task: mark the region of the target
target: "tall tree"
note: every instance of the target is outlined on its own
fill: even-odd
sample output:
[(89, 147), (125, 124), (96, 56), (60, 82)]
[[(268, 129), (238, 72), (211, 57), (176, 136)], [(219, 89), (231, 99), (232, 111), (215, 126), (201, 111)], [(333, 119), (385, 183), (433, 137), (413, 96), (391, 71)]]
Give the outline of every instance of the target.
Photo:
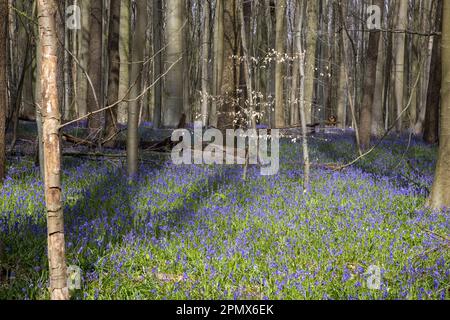
[(202, 48), (201, 62), (202, 68), (201, 86), (202, 88), (202, 107), (201, 105), (202, 122), (204, 127), (208, 126), (209, 120), (209, 81), (209, 59), (210, 37), (210, 15), (211, 9), (209, 0), (205, 0), (203, 4), (203, 21)]
[(6, 164), (5, 151), (5, 124), (6, 113), (8, 109), (7, 80), (7, 51), (8, 17), (8, 0), (0, 0), (0, 184), (5, 177), (5, 169)]
[(243, 0), (241, 0), (238, 11), (240, 19), (241, 29), (241, 36), (243, 60), (243, 74), (245, 81), (247, 95), (246, 99), (247, 103), (248, 125), (255, 129), (256, 129), (256, 116), (254, 110), (254, 101), (252, 85), (252, 75), (251, 70), (249, 53), (247, 39), (247, 32), (246, 21), (244, 15), (244, 7), (245, 5)]
[[(360, 143), (362, 149), (368, 149), (370, 146), (372, 119), (372, 111), (374, 99), (374, 95), (376, 82), (377, 66), (378, 54), (380, 35), (380, 31), (370, 32), (369, 38), (369, 42), (367, 50), (366, 63), (363, 91), (363, 99), (361, 108), (360, 123)], [(384, 8), (384, 0), (377, 0), (373, 3), (380, 8)]]
[(313, 119), (312, 118), (314, 102), (314, 88), (315, 78), (316, 56), (317, 27), (318, 25), (318, 1), (307, 1), (307, 23), (306, 38), (305, 79), (305, 107), (306, 121), (310, 123)]
[(132, 86), (130, 93), (130, 101), (128, 107), (128, 119), (127, 142), (127, 164), (129, 177), (136, 175), (138, 171), (138, 153), (139, 137), (138, 132), (141, 95), (142, 72), (144, 64), (144, 55), (146, 34), (147, 22), (147, 3), (143, 1), (136, 1), (134, 6), (135, 10), (135, 29), (133, 30), (132, 43), (132, 63), (130, 77), (130, 86)]
[(165, 69), (172, 67), (165, 77), (164, 99), (163, 120), (163, 127), (175, 128), (180, 121), (183, 110), (184, 103), (183, 94), (183, 46), (184, 48), (183, 30), (185, 25), (183, 0), (166, 0), (166, 10), (167, 14), (165, 31), (166, 33), (166, 43), (167, 45), (165, 58)]
[[(441, 41), (439, 37), (434, 37), (430, 69), (430, 76), (426, 104), (426, 110), (423, 137), (424, 141), (431, 144), (437, 143), (439, 139), (439, 112), (441, 100), (440, 92), (442, 81), (442, 72)], [(441, 30), (442, 26), (442, 1), (439, 0), (437, 8), (438, 14), (436, 20), (437, 29)]]
[[(394, 82), (395, 90), (394, 94), (396, 110), (396, 117), (399, 118), (396, 125), (397, 132), (401, 132), (403, 127), (403, 117), (400, 117), (404, 107), (405, 66), (405, 32), (399, 32), (394, 35), (394, 50), (395, 54), (394, 71)], [(398, 14), (396, 20), (395, 29), (398, 31), (404, 31), (407, 29), (408, 7), (408, 1), (402, 0), (398, 0)]]
[[(121, 5), (120, 0), (111, 0), (110, 7), (109, 33), (108, 42), (109, 62), (108, 85), (108, 106), (113, 104), (119, 99), (119, 86), (120, 64), (119, 39), (120, 27), (120, 15)], [(117, 132), (117, 105), (115, 107), (106, 111), (105, 118), (105, 135), (106, 141), (105, 146), (112, 147), (115, 145), (115, 136)]]
[[(153, 65), (153, 80), (155, 81), (161, 76), (162, 58), (162, 53), (158, 51), (160, 51), (162, 47), (162, 0), (153, 0), (153, 9), (152, 13), (153, 17), (153, 46), (155, 54)], [(153, 122), (154, 128), (159, 128), (161, 124), (162, 91), (162, 81), (156, 81), (154, 89), (154, 107)]]
[(59, 129), (61, 121), (61, 116), (58, 104), (57, 77), (57, 68), (58, 60), (55, 15), (57, 7), (55, 0), (38, 0), (39, 28), (41, 51), (41, 72), (42, 106), (45, 170), (44, 188), (47, 212), (48, 256), (49, 265), (51, 298), (55, 300), (65, 300), (69, 298), (69, 293), (67, 285), (67, 273), (65, 255), (64, 223), (61, 190), (61, 159)]
[(284, 57), (285, 53), (286, 21), (286, 0), (278, 0), (276, 8), (276, 35), (275, 48), (277, 56), (276, 62), (275, 77), (275, 127), (279, 128), (283, 128), (285, 126), (284, 93), (284, 69), (285, 61)]
[[(90, 21), (90, 29), (88, 73), (92, 83), (92, 87), (88, 86), (87, 93), (87, 110), (91, 112), (95, 111), (102, 106), (102, 59), (102, 47), (103, 13), (103, 0), (91, 0)], [(94, 132), (98, 131), (101, 127), (102, 124), (101, 113), (98, 113), (88, 119), (90, 129)]]
[(213, 57), (214, 61), (213, 70), (213, 94), (214, 98), (211, 105), (210, 123), (212, 127), (217, 127), (218, 123), (218, 99), (221, 94), (221, 90), (223, 81), (224, 65), (224, 56), (225, 52), (224, 43), (224, 34), (225, 36), (224, 27), (224, 0), (217, 0), (216, 3), (214, 24)]
[(441, 103), (440, 120), (440, 142), (438, 159), (435, 173), (435, 177), (429, 202), (430, 206), (437, 209), (445, 207), (450, 209), (450, 192), (447, 191), (450, 189), (450, 105), (450, 1), (443, 1), (443, 11), (442, 34), (441, 38), (442, 44), (442, 51), (441, 55), (442, 71)]

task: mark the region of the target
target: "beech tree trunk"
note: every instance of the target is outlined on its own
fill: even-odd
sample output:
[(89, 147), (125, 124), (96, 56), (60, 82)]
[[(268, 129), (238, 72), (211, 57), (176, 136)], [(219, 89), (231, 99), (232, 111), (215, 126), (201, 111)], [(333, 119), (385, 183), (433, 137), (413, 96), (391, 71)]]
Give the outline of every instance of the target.
[(305, 114), (307, 123), (311, 123), (312, 119), (314, 102), (314, 89), (315, 77), (316, 55), (316, 42), (317, 38), (318, 16), (318, 1), (307, 1), (307, 22), (306, 39), (306, 43), (305, 74)]
[(61, 118), (58, 102), (57, 79), (57, 68), (58, 64), (56, 30), (55, 15), (57, 6), (55, 0), (38, 0), (39, 26), (40, 41), (42, 57), (41, 64), (41, 76), (43, 131), (44, 145), (45, 171), (44, 187), (47, 213), (48, 253), (51, 297), (54, 300), (65, 300), (69, 298), (69, 293), (67, 285), (67, 274), (65, 256), (64, 224), (61, 191), (61, 159), (59, 129)]
[(284, 66), (286, 62), (284, 58), (285, 52), (285, 42), (286, 16), (285, 18), (286, 10), (286, 0), (278, 0), (276, 7), (276, 35), (275, 48), (277, 56), (276, 60), (275, 75), (275, 128), (281, 128), (285, 127), (284, 92)]
[[(153, 80), (155, 81), (161, 76), (162, 58), (162, 53), (156, 53), (161, 50), (162, 44), (162, 0), (153, 0), (153, 38), (154, 54), (156, 54), (153, 65), (154, 65)], [(160, 80), (155, 84), (154, 91), (154, 104), (153, 125), (157, 130), (161, 125), (162, 96), (162, 80)]]
[(218, 101), (222, 93), (221, 88), (222, 88), (224, 68), (224, 55), (225, 51), (224, 44), (224, 1), (228, 0), (217, 0), (216, 5), (215, 13), (214, 30), (214, 52), (213, 56), (214, 60), (213, 71), (213, 94), (214, 98), (211, 105), (210, 124), (214, 127), (218, 127), (218, 115), (219, 107)]
[(201, 84), (202, 90), (202, 104), (201, 109), (203, 126), (206, 127), (209, 122), (209, 82), (209, 74), (208, 70), (209, 62), (210, 32), (210, 14), (211, 10), (209, 1), (205, 1), (203, 4), (203, 22), (204, 20), (202, 39), (202, 47), (201, 62), (202, 70)]
[[(432, 144), (439, 142), (439, 113), (441, 101), (441, 97), (440, 93), (442, 81), (441, 46), (441, 41), (439, 37), (436, 37), (433, 42), (432, 56), (430, 70), (430, 83), (428, 90), (426, 104), (427, 104), (425, 117), (423, 138), (425, 142)], [(441, 17), (437, 17), (437, 25), (441, 26), (442, 21)], [(437, 12), (442, 11), (442, 3), (439, 3)]]
[[(404, 108), (404, 103), (405, 65), (405, 33), (399, 32), (401, 33), (394, 34), (394, 49), (395, 53), (394, 72), (395, 95), (396, 117), (399, 117), (401, 113)], [(408, 1), (403, 0), (399, 0), (398, 9), (398, 14), (396, 22), (396, 30), (407, 30)], [(400, 117), (397, 122), (396, 126), (397, 132), (401, 132), (403, 128), (403, 117)]]
[[(374, 99), (374, 95), (376, 82), (377, 66), (380, 32), (371, 32), (369, 36), (369, 42), (367, 52), (365, 74), (363, 91), (364, 91), (361, 109), (360, 124), (360, 142), (362, 150), (367, 150), (370, 146), (372, 119), (372, 111)], [(384, 6), (384, 0), (378, 0), (373, 3), (383, 9)]]
[(7, 54), (8, 14), (8, 0), (0, 0), (0, 184), (5, 177), (6, 166), (5, 145), (5, 123), (6, 115), (8, 108), (7, 81), (7, 59), (6, 52)]
[(442, 40), (442, 50), (441, 54), (442, 72), (441, 102), (440, 117), (440, 142), (438, 160), (436, 168), (435, 177), (429, 202), (430, 206), (435, 209), (446, 208), (450, 208), (450, 127), (450, 1), (443, 0)]
[[(108, 105), (115, 103), (119, 98), (119, 82), (120, 62), (119, 41), (120, 17), (121, 5), (120, 0), (111, 0), (109, 28), (108, 48), (109, 52), (108, 99)], [(105, 137), (106, 141), (105, 146), (110, 147), (114, 147), (115, 143), (115, 136), (117, 132), (117, 105), (115, 107), (106, 111), (105, 118)]]
[(145, 45), (146, 34), (147, 12), (147, 4), (143, 1), (136, 1), (135, 14), (136, 19), (135, 24), (136, 28), (133, 33), (132, 48), (132, 62), (130, 77), (130, 86), (133, 86), (130, 92), (130, 101), (128, 105), (128, 116), (127, 139), (127, 160), (128, 176), (131, 177), (135, 176), (138, 172), (138, 155), (139, 135), (138, 135), (140, 103), (142, 97), (139, 97), (141, 93), (142, 74)]
[(176, 128), (181, 118), (184, 106), (183, 89), (183, 46), (184, 39), (183, 36), (183, 27), (185, 23), (183, 15), (184, 11), (183, 0), (166, 0), (166, 8), (167, 12), (166, 25), (166, 43), (167, 45), (165, 59), (166, 57), (165, 66), (166, 69), (175, 64), (165, 77), (163, 120), (163, 126), (169, 128)]
[[(89, 84), (87, 88), (87, 108), (88, 112), (92, 112), (102, 107), (102, 30), (103, 18), (102, 20), (103, 6), (103, 0), (92, 0), (91, 3), (90, 30), (89, 53), (89, 64), (88, 73), (90, 78), (91, 78), (93, 89)], [(88, 119), (89, 127), (93, 132), (98, 131), (102, 124), (101, 117), (101, 113), (97, 113), (96, 115), (92, 116)]]

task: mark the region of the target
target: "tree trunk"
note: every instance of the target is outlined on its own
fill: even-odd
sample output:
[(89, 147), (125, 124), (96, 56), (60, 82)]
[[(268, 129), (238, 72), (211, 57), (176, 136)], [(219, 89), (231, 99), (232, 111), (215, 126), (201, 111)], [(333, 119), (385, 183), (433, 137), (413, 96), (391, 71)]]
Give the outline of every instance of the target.
[(214, 32), (214, 54), (213, 56), (214, 60), (213, 71), (213, 96), (214, 96), (211, 107), (210, 122), (211, 126), (216, 127), (218, 126), (218, 100), (222, 94), (221, 90), (222, 86), (224, 69), (224, 12), (224, 1), (228, 0), (217, 0), (216, 5), (215, 13)]
[(202, 95), (202, 104), (201, 109), (202, 119), (202, 123), (205, 128), (208, 124), (209, 116), (209, 78), (209, 74), (208, 70), (209, 62), (210, 32), (210, 14), (211, 10), (209, 1), (205, 1), (203, 4), (203, 22), (204, 20), (202, 39), (202, 53), (201, 57), (202, 75), (201, 79)]
[(307, 1), (307, 26), (306, 37), (305, 80), (305, 114), (307, 123), (311, 123), (312, 119), (314, 100), (315, 66), (316, 68), (316, 43), (317, 37), (318, 15), (318, 7), (317, 1)]
[(41, 69), (41, 51), (39, 37), (36, 41), (36, 61), (35, 82), (35, 86), (34, 90), (35, 94), (35, 110), (36, 114), (37, 134), (37, 158), (39, 162), (40, 174), (43, 181), (45, 178), (45, 168), (44, 155), (43, 134), (42, 113), (41, 109), (42, 105), (41, 96), (41, 83), (40, 79)]
[[(102, 17), (103, 9), (103, 0), (92, 0), (91, 3), (90, 30), (89, 53), (89, 64), (88, 73), (91, 80), (93, 88), (88, 85), (87, 92), (87, 110), (91, 112), (95, 111), (102, 107), (102, 59), (102, 29), (103, 21)], [(98, 113), (88, 119), (89, 127), (92, 132), (96, 132), (100, 129), (102, 124), (101, 113)]]
[[(310, 181), (310, 167), (309, 152), (308, 141), (307, 122), (305, 110), (304, 96), (305, 74), (304, 66), (305, 62), (301, 39), (300, 37), (296, 36), (295, 39), (295, 48), (296, 52), (299, 56), (299, 60), (298, 68), (299, 66), (300, 84), (299, 111), (301, 124), (302, 134), (302, 142), (304, 169), (304, 177), (303, 186), (304, 192), (308, 192)], [(297, 35), (301, 34), (302, 24), (302, 4), (302, 0), (297, 0), (297, 20), (296, 31)]]
[(141, 98), (137, 98), (141, 93), (141, 80), (144, 56), (146, 33), (147, 11), (147, 4), (143, 1), (136, 1), (135, 11), (135, 24), (136, 28), (133, 33), (132, 48), (132, 62), (130, 77), (130, 86), (133, 86), (130, 92), (130, 100), (128, 107), (128, 120), (127, 143), (127, 156), (128, 176), (131, 177), (135, 176), (138, 172), (138, 151), (139, 137), (138, 133), (140, 104)]
[[(394, 70), (393, 74), (395, 75), (395, 95), (396, 117), (400, 117), (398, 120), (396, 126), (397, 132), (401, 132), (403, 128), (403, 117), (399, 116), (402, 112), (404, 107), (404, 85), (405, 52), (405, 33), (401, 32), (401, 33), (394, 34), (394, 47), (395, 55)], [(399, 6), (398, 13), (395, 30), (407, 30), (408, 1), (399, 0)]]
[[(163, 52), (157, 53), (161, 50), (162, 46), (162, 0), (153, 0), (153, 24), (154, 54), (156, 54), (154, 61), (154, 70), (153, 74), (154, 76), (153, 80), (155, 81), (161, 76), (162, 58)], [(154, 91), (154, 104), (153, 125), (157, 130), (161, 125), (161, 120), (162, 98), (162, 78), (155, 84)]]
[[(425, 142), (432, 144), (438, 143), (439, 137), (439, 113), (441, 101), (441, 97), (440, 93), (442, 82), (442, 77), (443, 73), (441, 61), (444, 56), (441, 59), (441, 41), (439, 37), (436, 37), (433, 42), (432, 56), (430, 69), (431, 73), (427, 96), (427, 105), (423, 138)], [(440, 28), (442, 19), (438, 16), (436, 23)], [(441, 2), (438, 6), (438, 12), (442, 12), (442, 5)]]
[(88, 84), (87, 78), (85, 72), (82, 70), (88, 71), (89, 63), (89, 56), (90, 20), (90, 13), (91, 1), (80, 1), (79, 5), (81, 10), (81, 30), (77, 32), (78, 40), (78, 47), (77, 58), (79, 62), (82, 67), (77, 67), (77, 90), (76, 97), (78, 113), (79, 116), (83, 116), (88, 113), (87, 100), (87, 96), (88, 90), (92, 90)]
[(5, 177), (6, 168), (5, 145), (5, 125), (6, 113), (8, 109), (7, 79), (7, 58), (6, 54), (7, 50), (8, 18), (8, 0), (0, 0), (0, 184)]
[(383, 106), (384, 86), (384, 81), (385, 77), (384, 74), (385, 56), (384, 51), (386, 46), (385, 46), (383, 37), (380, 37), (378, 54), (377, 61), (376, 81), (375, 84), (374, 98), (372, 106), (372, 122), (371, 127), (372, 135), (377, 137), (381, 137), (383, 135), (384, 131)]
[(61, 118), (58, 102), (57, 79), (57, 67), (58, 63), (57, 50), (56, 27), (55, 18), (56, 4), (54, 0), (38, 0), (38, 8), (40, 31), (40, 42), (42, 54), (41, 69), (42, 107), (45, 163), (45, 174), (44, 185), (47, 213), (48, 253), (51, 296), (52, 300), (65, 300), (69, 298), (67, 283), (67, 276), (65, 256), (64, 223), (61, 190), (61, 159), (59, 129)]
[[(119, 44), (120, 22), (120, 15), (121, 5), (120, 0), (111, 0), (110, 9), (109, 34), (108, 42), (109, 62), (108, 94), (108, 105), (111, 105), (119, 99), (119, 91), (120, 59)], [(115, 107), (106, 111), (105, 118), (105, 138), (106, 140), (105, 147), (114, 147), (115, 143), (115, 136), (117, 132), (117, 105)]]
[(275, 48), (277, 56), (276, 60), (275, 75), (275, 128), (284, 128), (286, 124), (285, 125), (284, 94), (284, 69), (285, 61), (284, 57), (285, 53), (286, 19), (286, 0), (278, 0), (276, 7), (276, 39)]
[(184, 11), (183, 0), (166, 0), (167, 18), (165, 32), (166, 30), (166, 45), (167, 43), (165, 66), (166, 69), (173, 65), (172, 69), (165, 75), (165, 87), (163, 115), (163, 126), (169, 128), (176, 128), (182, 114), (184, 105), (183, 90), (183, 48), (183, 31), (185, 23), (183, 15)]
[(245, 81), (247, 96), (248, 106), (248, 126), (250, 126), (254, 129), (256, 129), (256, 119), (254, 111), (253, 87), (252, 84), (252, 77), (250, 65), (248, 47), (247, 43), (247, 39), (246, 22), (244, 16), (244, 4), (243, 0), (240, 0), (239, 12), (241, 27), (241, 36), (243, 56), (243, 73)]
[[(363, 91), (364, 91), (361, 109), (360, 124), (360, 142), (362, 150), (367, 150), (370, 146), (372, 118), (372, 112), (374, 97), (375, 86), (376, 82), (377, 66), (380, 32), (371, 32), (369, 36), (369, 42), (367, 50), (364, 84)], [(378, 0), (373, 3), (382, 8), (384, 7), (384, 0)]]
[(292, 127), (298, 125), (299, 117), (299, 110), (298, 89), (299, 78), (300, 68), (300, 60), (302, 60), (303, 53), (301, 51), (301, 44), (302, 18), (302, 9), (301, 0), (297, 0), (297, 5), (295, 11), (295, 27), (293, 39), (294, 43), (294, 54), (293, 56), (294, 60), (292, 74), (292, 83), (290, 103), (290, 123)]
[(435, 177), (429, 202), (430, 206), (435, 209), (444, 208), (450, 208), (450, 158), (450, 1), (443, 1), (442, 43), (442, 51), (441, 55), (442, 71), (441, 105), (440, 118), (440, 142), (438, 160), (436, 168)]

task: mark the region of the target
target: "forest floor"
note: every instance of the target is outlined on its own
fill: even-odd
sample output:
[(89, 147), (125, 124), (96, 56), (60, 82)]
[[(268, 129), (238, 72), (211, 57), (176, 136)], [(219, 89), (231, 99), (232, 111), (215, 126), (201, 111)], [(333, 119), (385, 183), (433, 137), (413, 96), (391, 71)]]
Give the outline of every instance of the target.
[[(301, 141), (286, 140), (281, 143), (280, 173), (274, 176), (261, 176), (258, 166), (249, 166), (247, 181), (242, 180), (242, 166), (173, 165), (169, 159), (141, 163), (139, 176), (135, 182), (127, 182), (125, 159), (111, 159), (103, 161), (65, 157), (63, 165), (63, 191), (68, 265), (80, 266), (82, 273), (81, 289), (71, 293), (74, 299), (450, 299), (450, 215), (446, 212), (433, 212), (423, 207), (432, 183), (437, 150), (413, 139), (390, 136), (374, 152), (353, 166), (341, 171), (334, 171), (324, 166), (313, 166), (311, 191), (305, 195), (302, 190)], [(5, 248), (0, 267), (9, 276), (0, 281), (0, 299), (43, 299), (49, 297), (46, 246), (46, 220), (42, 183), (32, 155), (9, 156), (8, 177), (0, 191), (0, 236)], [(356, 156), (352, 134), (336, 135), (315, 134), (311, 139), (311, 159), (314, 164), (345, 164)], [(368, 271), (381, 270), (381, 286), (377, 291), (368, 287)]]

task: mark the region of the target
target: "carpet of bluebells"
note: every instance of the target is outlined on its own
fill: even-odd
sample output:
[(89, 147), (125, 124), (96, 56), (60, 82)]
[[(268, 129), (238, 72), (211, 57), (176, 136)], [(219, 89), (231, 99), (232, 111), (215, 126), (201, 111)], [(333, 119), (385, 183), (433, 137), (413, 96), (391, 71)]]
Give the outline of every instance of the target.
[[(82, 268), (82, 288), (72, 292), (73, 299), (450, 299), (450, 256), (448, 238), (450, 227), (450, 214), (446, 212), (432, 212), (424, 207), (432, 183), (437, 149), (407, 138), (389, 137), (370, 155), (353, 166), (341, 171), (334, 171), (322, 165), (313, 165), (311, 191), (304, 195), (302, 188), (302, 168), (301, 143), (288, 140), (281, 142), (281, 168), (278, 176), (260, 177), (260, 167), (250, 165), (246, 182), (242, 178), (242, 166), (175, 166), (168, 160), (141, 163), (139, 177), (133, 183), (126, 179), (126, 165), (118, 161), (94, 161), (83, 159), (65, 158), (63, 169), (63, 184), (67, 255), (68, 264)], [(46, 222), (42, 183), (32, 158), (10, 159), (7, 179), (0, 191), (0, 230), (6, 253), (1, 266), (11, 276), (0, 283), (0, 299), (49, 299), (46, 247)], [(344, 164), (356, 156), (352, 134), (322, 135), (311, 138), (311, 157), (314, 164)], [(367, 283), (369, 265), (381, 268), (381, 286), (379, 290), (370, 289)]]

